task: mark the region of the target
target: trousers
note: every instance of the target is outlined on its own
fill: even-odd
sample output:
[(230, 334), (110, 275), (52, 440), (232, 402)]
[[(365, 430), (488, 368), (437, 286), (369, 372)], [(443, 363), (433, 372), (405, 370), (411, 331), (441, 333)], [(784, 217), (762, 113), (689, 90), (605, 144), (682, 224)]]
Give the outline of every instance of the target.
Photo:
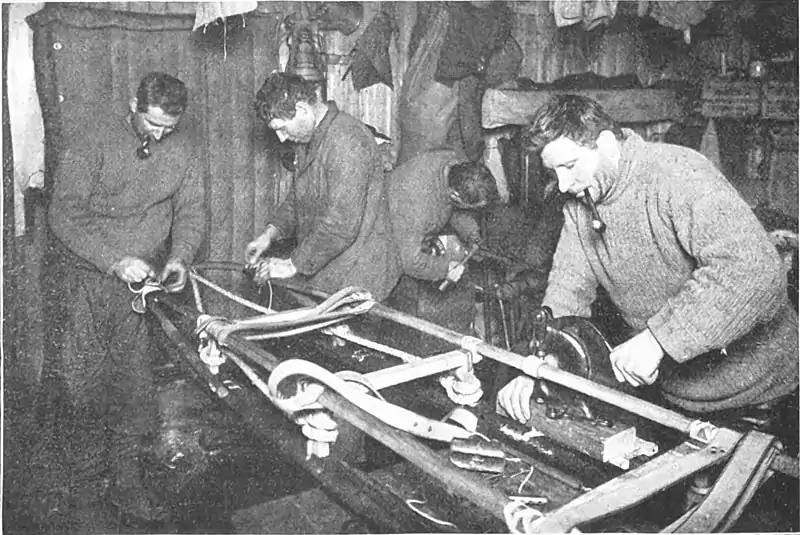
[(56, 303), (51, 310), (48, 354), (43, 371), (43, 400), (39, 409), (40, 420), (44, 421), (43, 429), (65, 454), (72, 485), (80, 487), (82, 482), (94, 483), (108, 471), (139, 460), (142, 443), (156, 428), (158, 410), (152, 373), (152, 366), (154, 353), (149, 324), (145, 317), (133, 311), (131, 305), (134, 295), (116, 276), (91, 269), (67, 252), (61, 255), (59, 277), (53, 293)]

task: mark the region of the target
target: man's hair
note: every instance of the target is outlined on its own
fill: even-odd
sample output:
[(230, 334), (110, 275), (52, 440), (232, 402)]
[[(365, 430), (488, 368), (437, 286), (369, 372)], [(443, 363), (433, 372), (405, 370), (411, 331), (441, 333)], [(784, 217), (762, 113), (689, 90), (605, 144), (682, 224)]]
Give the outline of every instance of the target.
[(474, 205), (483, 202), (491, 203), (499, 198), (496, 182), (490, 170), (481, 162), (464, 162), (452, 166), (448, 173), (448, 184), (467, 205)]
[(150, 72), (142, 78), (136, 95), (137, 101), (137, 111), (144, 113), (152, 106), (159, 107), (167, 114), (174, 117), (180, 116), (186, 109), (188, 102), (188, 92), (183, 82), (177, 78), (162, 72)]
[(287, 120), (291, 119), (295, 116), (297, 102), (302, 101), (313, 104), (318, 101), (317, 93), (319, 84), (315, 82), (306, 80), (298, 75), (280, 72), (273, 72), (267, 78), (261, 88), (257, 93), (254, 106), (259, 117), (268, 123), (277, 118)]
[(529, 151), (539, 152), (549, 143), (559, 138), (564, 137), (584, 147), (595, 148), (597, 139), (600, 133), (605, 130), (611, 131), (618, 139), (622, 139), (622, 131), (616, 123), (603, 109), (596, 101), (582, 96), (570, 94), (563, 94), (552, 97), (547, 104), (538, 109), (532, 118), (529, 126), (525, 127), (522, 134), (522, 146)]

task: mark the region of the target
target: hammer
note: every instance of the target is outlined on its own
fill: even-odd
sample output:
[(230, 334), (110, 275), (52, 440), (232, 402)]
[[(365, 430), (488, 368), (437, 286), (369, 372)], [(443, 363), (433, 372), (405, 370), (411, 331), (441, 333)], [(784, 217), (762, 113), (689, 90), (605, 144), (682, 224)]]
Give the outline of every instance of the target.
[[(464, 258), (449, 271), (451, 271), (466, 264), (469, 259), (479, 251), (479, 246), (475, 243), (470, 250)], [(448, 275), (445, 279), (439, 286), (439, 291), (445, 291), (450, 285), (457, 282), (450, 278), (450, 275), (448, 271)]]

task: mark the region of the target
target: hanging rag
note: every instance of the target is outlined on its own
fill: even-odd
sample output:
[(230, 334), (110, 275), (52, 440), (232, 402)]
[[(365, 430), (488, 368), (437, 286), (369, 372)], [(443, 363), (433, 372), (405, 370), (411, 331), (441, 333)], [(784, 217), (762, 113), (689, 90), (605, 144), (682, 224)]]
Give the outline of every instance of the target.
[(394, 28), (394, 17), (390, 8), (382, 8), (373, 18), (363, 33), (356, 42), (350, 54), (351, 58), (349, 72), (352, 77), (353, 86), (356, 91), (360, 91), (377, 83), (383, 83), (393, 89), (392, 70), (389, 52), (389, 46)]
[(583, 20), (583, 25), (586, 31), (590, 31), (602, 25), (609, 25), (616, 15), (617, 9), (617, 0), (593, 0), (585, 4), (585, 14)]
[(450, 22), (437, 64), (436, 80), (447, 85), (473, 74), (483, 74), (493, 53), (502, 47), (510, 36), (513, 24), (513, 12), (503, 3), (492, 4), (492, 8), (479, 8), (468, 2), (451, 2), (446, 4), (450, 15)]
[(195, 22), (194, 21), (193, 31), (214, 22), (219, 19), (224, 19), (231, 16), (247, 13), (256, 10), (258, 6), (258, 1), (236, 1), (214, 2), (198, 2), (196, 5)]
[(552, 12), (554, 16), (557, 28), (574, 25), (582, 21), (583, 17), (583, 0), (552, 0), (550, 6)]
[(686, 44), (690, 44), (690, 34), (691, 26), (696, 25), (706, 18), (706, 15), (713, 5), (713, 0), (654, 0), (650, 2), (650, 16), (663, 26), (684, 31), (684, 40)]
[(699, 152), (707, 158), (714, 164), (716, 168), (722, 171), (719, 142), (714, 118), (709, 119), (702, 137)]
[(8, 57), (15, 59), (7, 63), (7, 92), (12, 150), (14, 165), (14, 202), (15, 236), (22, 236), (26, 231), (24, 191), (29, 188), (44, 188), (44, 125), (35, 80), (33, 52), (33, 33), (26, 21), (26, 17), (44, 8), (44, 3), (37, 3), (11, 3), (9, 11)]

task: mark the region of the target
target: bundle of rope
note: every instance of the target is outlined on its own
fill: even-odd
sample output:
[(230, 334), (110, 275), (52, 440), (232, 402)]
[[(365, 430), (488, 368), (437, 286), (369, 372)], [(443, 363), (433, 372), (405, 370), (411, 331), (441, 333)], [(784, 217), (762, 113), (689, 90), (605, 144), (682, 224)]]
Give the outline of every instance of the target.
[[(247, 364), (224, 348), (227, 337), (234, 333), (258, 330), (262, 333), (242, 336), (249, 341), (291, 336), (317, 330), (381, 351), (385, 350), (406, 362), (422, 360), (420, 358), (362, 338), (350, 332), (343, 321), (369, 311), (375, 302), (368, 292), (352, 287), (342, 289), (316, 305), (280, 312), (250, 302), (222, 288), (200, 275), (193, 269), (189, 273), (199, 314), (195, 334), (200, 340), (199, 352), (201, 359), (215, 376), (228, 356), (270, 400), (300, 426), (307, 439), (307, 457), (327, 457), (338, 434), (336, 421), (317, 401), (324, 388), (331, 388), (359, 407), (394, 427), (425, 438), (449, 442), (454, 438), (469, 436), (471, 431), (455, 425), (429, 419), (387, 402), (365, 377), (352, 371), (345, 371), (335, 374), (304, 360), (285, 361), (272, 371), (268, 387)], [(480, 340), (471, 338), (461, 345), (470, 356), (469, 365), (442, 378), (442, 382), (451, 398), (458, 404), (475, 405), (482, 394), (481, 384), (474, 375), (472, 364), (481, 358), (475, 349)], [(242, 320), (233, 320), (204, 313), (198, 285), (202, 284), (245, 306), (263, 314)], [(300, 381), (295, 394), (286, 398), (279, 395), (277, 386), (291, 375), (300, 375), (314, 382)], [(228, 269), (235, 266), (213, 262), (214, 267)]]
[[(273, 312), (241, 320), (230, 320), (217, 316), (202, 314), (198, 319), (195, 335), (199, 335), (204, 332), (216, 339), (219, 344), (224, 346), (226, 337), (235, 332), (258, 330), (263, 334), (244, 336), (248, 340), (263, 340), (291, 336), (323, 328), (367, 312), (374, 304), (371, 294), (367, 291), (352, 287), (347, 287), (337, 292), (316, 306), (305, 307), (282, 312)], [(205, 280), (196, 274), (191, 276), (197, 280)]]

